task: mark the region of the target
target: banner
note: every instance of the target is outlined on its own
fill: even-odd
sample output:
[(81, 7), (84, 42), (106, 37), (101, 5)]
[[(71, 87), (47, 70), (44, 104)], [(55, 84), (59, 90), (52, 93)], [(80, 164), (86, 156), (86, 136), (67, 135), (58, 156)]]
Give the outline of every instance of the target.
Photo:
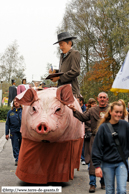
[(116, 76), (116, 77), (114, 81), (111, 89), (109, 90), (111, 91), (117, 94), (117, 93), (121, 92), (125, 93), (129, 92), (129, 50), (128, 52), (124, 61), (124, 62), (121, 67), (117, 75)]

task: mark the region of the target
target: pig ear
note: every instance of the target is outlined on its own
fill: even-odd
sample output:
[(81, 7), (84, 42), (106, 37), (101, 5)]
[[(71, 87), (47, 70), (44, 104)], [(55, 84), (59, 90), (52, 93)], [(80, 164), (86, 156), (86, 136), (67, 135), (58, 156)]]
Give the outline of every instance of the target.
[(16, 101), (22, 105), (30, 106), (33, 102), (38, 100), (37, 92), (32, 88), (29, 89), (23, 92), (16, 96)]
[(66, 84), (68, 85), (59, 86), (61, 87), (57, 88), (56, 97), (59, 101), (66, 105), (70, 104), (74, 102), (74, 99), (71, 86), (70, 84)]

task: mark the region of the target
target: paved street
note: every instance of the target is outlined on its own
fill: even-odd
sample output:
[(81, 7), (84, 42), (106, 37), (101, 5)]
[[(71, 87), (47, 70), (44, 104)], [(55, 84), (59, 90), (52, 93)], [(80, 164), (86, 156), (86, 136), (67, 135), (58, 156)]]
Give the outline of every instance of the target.
[[(75, 174), (74, 179), (66, 183), (50, 183), (46, 185), (39, 185), (29, 184), (22, 181), (18, 179), (18, 178), (15, 174), (16, 167), (14, 165), (14, 159), (12, 153), (11, 141), (9, 140), (5, 142), (3, 149), (0, 153), (0, 186), (62, 186), (62, 193), (65, 194), (73, 194), (71, 193), (80, 194), (88, 194), (89, 186), (89, 181), (88, 174), (87, 165), (81, 165), (80, 163), (80, 169), (78, 172), (75, 168)], [(104, 194), (105, 192), (105, 191), (100, 189), (99, 178), (97, 178), (97, 183), (96, 194)], [(0, 139), (4, 134), (4, 123), (0, 123)], [(128, 191), (127, 193), (129, 193)], [(129, 186), (128, 187), (129, 189)]]

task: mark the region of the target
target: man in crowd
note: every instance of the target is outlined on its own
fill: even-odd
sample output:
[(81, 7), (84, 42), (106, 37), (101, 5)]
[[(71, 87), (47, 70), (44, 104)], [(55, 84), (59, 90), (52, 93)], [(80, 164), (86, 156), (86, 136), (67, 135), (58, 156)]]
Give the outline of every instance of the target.
[[(102, 117), (103, 119), (104, 114), (105, 114), (108, 107), (108, 97), (107, 93), (103, 92), (100, 92), (102, 93), (99, 93), (97, 98), (99, 105), (95, 107), (90, 108), (89, 111), (82, 113), (81, 113), (75, 109), (73, 105), (69, 105), (69, 109), (70, 107), (73, 111), (73, 115), (81, 121), (83, 122), (91, 120), (91, 129), (92, 135), (90, 141), (91, 148), (90, 149), (90, 154), (91, 152), (93, 143), (95, 135), (98, 122)], [(89, 191), (90, 193), (94, 193), (95, 191), (96, 183), (95, 168), (92, 163), (92, 159), (90, 159), (90, 166), (89, 170), (90, 180), (90, 187)], [(102, 177), (100, 182), (101, 184), (101, 189), (105, 189), (104, 179)]]
[(15, 81), (16, 80), (12, 79), (12, 86), (9, 87), (9, 92), (8, 105), (8, 107), (13, 100), (17, 94), (17, 87), (15, 85)]

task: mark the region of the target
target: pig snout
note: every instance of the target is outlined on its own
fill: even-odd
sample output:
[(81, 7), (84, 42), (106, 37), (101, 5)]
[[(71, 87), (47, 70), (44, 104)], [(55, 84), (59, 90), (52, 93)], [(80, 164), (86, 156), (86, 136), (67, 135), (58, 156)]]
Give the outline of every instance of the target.
[(49, 132), (49, 129), (47, 125), (45, 124), (47, 123), (39, 123), (41, 124), (37, 125), (36, 130), (37, 133), (41, 134), (45, 134)]

